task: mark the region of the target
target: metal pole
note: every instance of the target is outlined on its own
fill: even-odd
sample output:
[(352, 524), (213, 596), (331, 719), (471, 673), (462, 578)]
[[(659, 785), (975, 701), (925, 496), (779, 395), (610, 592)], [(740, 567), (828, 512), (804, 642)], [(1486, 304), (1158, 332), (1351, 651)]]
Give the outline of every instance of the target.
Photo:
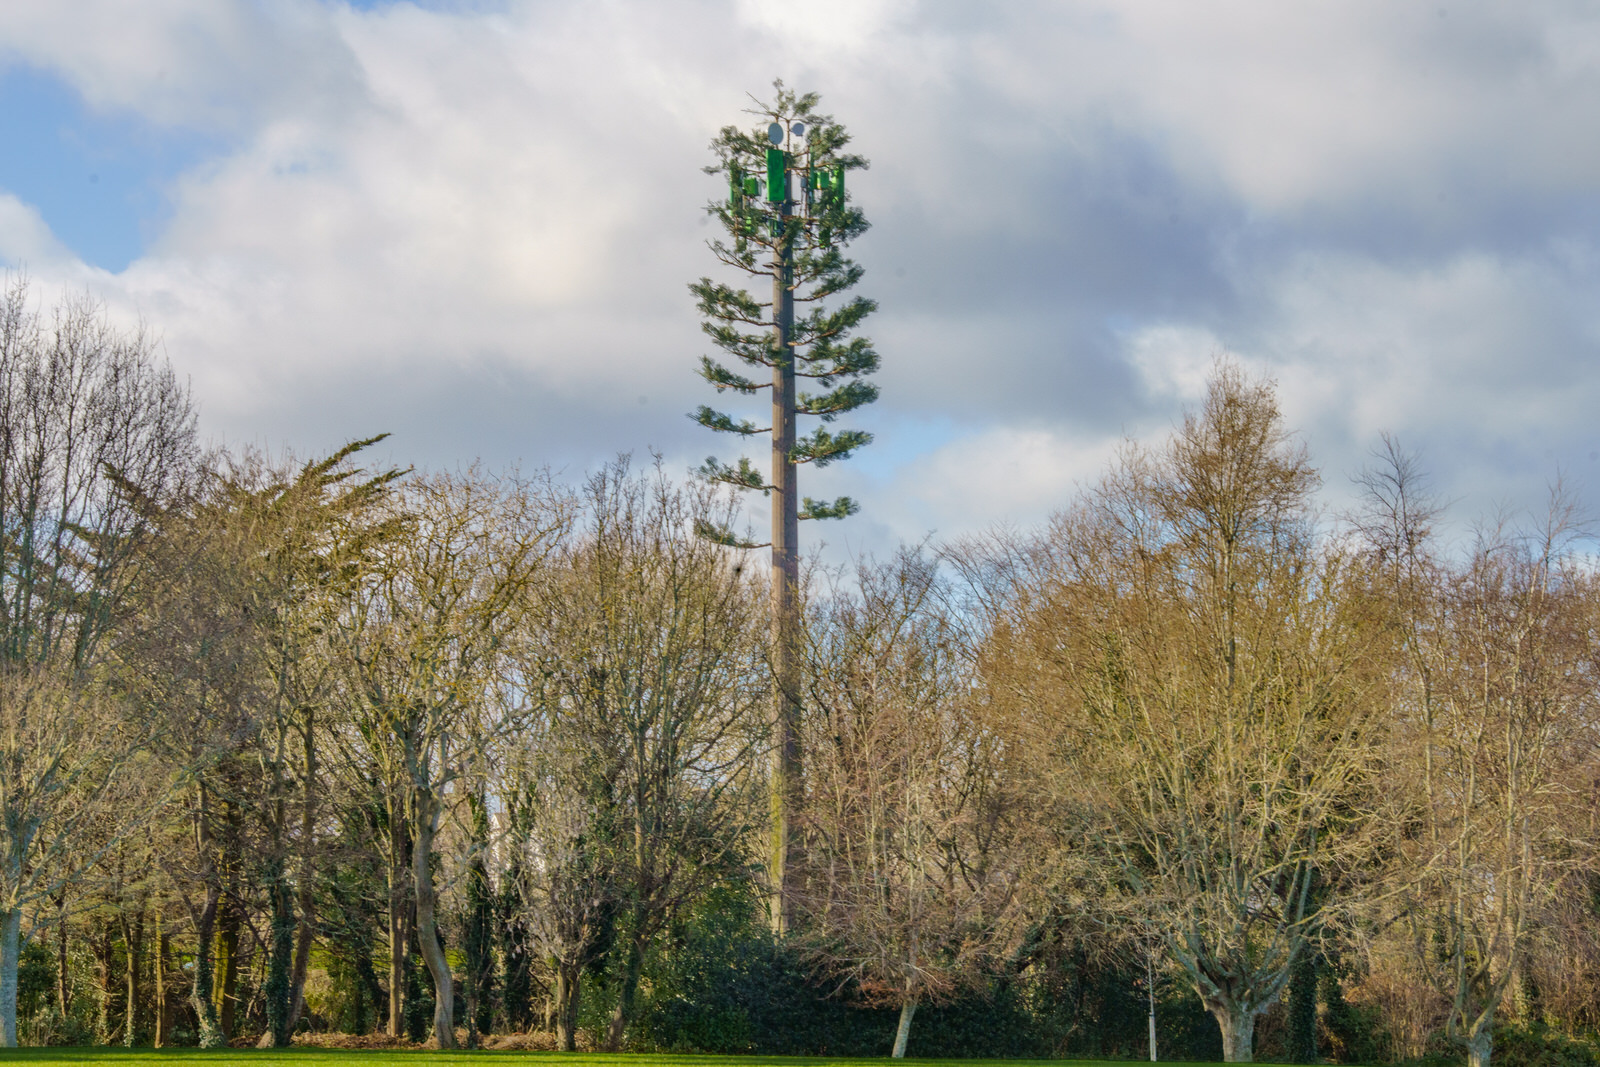
[(1156, 1012), (1154, 990), (1153, 958), (1154, 952), (1153, 947), (1147, 944), (1146, 951), (1148, 1018), (1149, 1059), (1152, 1063), (1157, 1061)]

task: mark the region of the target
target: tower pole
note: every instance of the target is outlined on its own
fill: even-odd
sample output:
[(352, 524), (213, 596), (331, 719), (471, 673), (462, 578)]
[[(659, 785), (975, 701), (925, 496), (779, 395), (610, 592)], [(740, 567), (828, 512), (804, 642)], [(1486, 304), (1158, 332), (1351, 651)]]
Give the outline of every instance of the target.
[(769, 159), (769, 174), (782, 173), (782, 186), (768, 190), (777, 212), (772, 264), (773, 288), (773, 347), (771, 494), (773, 691), (772, 844), (769, 873), (773, 895), (771, 919), (774, 932), (782, 936), (791, 928), (794, 906), (794, 831), (800, 792), (800, 706), (798, 567), (798, 504), (796, 466), (794, 462), (796, 385), (792, 333), (794, 310), (793, 287), (793, 234), (789, 232), (792, 204), (788, 196), (787, 154), (775, 148), (782, 161), (775, 168)]

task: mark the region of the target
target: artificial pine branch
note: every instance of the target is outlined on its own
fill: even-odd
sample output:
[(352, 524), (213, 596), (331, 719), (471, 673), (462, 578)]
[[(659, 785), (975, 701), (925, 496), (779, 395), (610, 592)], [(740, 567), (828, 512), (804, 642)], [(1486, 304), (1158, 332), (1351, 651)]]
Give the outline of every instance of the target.
[(877, 309), (876, 302), (866, 298), (856, 297), (843, 306), (829, 311), (820, 308), (795, 323), (795, 338), (797, 343), (821, 342), (844, 334), (855, 328), (865, 317)]
[(799, 394), (796, 412), (818, 416), (825, 422), (830, 422), (840, 414), (853, 410), (878, 399), (879, 391), (875, 385), (858, 381), (852, 381), (826, 394), (815, 396), (804, 393)]
[(853, 451), (870, 443), (873, 436), (868, 432), (856, 430), (844, 430), (835, 435), (821, 428), (798, 440), (790, 452), (791, 460), (798, 464), (811, 463), (818, 467), (824, 467), (837, 460), (847, 458)]
[(770, 428), (759, 428), (747, 420), (735, 423), (729, 415), (714, 410), (703, 404), (691, 417), (702, 425), (719, 432), (735, 433), (746, 436), (770, 432)]
[(770, 383), (759, 383), (734, 373), (707, 357), (702, 355), (701, 376), (721, 392), (728, 389), (751, 396), (759, 389), (770, 388)]
[(770, 547), (770, 542), (758, 543), (739, 538), (728, 527), (711, 523), (701, 518), (694, 521), (695, 536), (713, 543), (740, 549), (752, 549)]
[(744, 490), (755, 490), (766, 494), (773, 488), (753, 466), (747, 457), (741, 457), (736, 467), (724, 464), (712, 457), (708, 457), (705, 463), (696, 472), (708, 481), (731, 485)]
[(842, 496), (831, 502), (814, 500), (808, 497), (803, 499), (798, 518), (802, 520), (821, 519), (839, 519), (855, 515), (859, 510), (859, 505), (852, 497)]
[(697, 305), (702, 314), (715, 317), (723, 321), (740, 322), (750, 325), (771, 327), (772, 318), (766, 313), (771, 306), (770, 302), (758, 301), (742, 290), (737, 290), (703, 277), (699, 282), (690, 284), (690, 291), (699, 298)]
[(827, 341), (815, 343), (801, 358), (801, 365), (797, 369), (798, 375), (819, 380), (826, 387), (830, 387), (833, 379), (855, 377), (875, 372), (880, 364), (878, 354), (872, 349), (870, 341), (856, 337), (842, 347)]
[(719, 347), (749, 364), (771, 366), (774, 360), (770, 334), (743, 334), (729, 327), (710, 322), (702, 323), (702, 330), (716, 342)]

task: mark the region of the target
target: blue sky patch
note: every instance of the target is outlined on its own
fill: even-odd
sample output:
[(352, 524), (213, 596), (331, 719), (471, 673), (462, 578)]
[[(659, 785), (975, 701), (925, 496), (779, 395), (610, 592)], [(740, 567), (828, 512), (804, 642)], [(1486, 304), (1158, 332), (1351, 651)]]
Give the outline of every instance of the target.
[(0, 140), (9, 150), (0, 154), (0, 188), (37, 209), (58, 239), (86, 262), (117, 273), (141, 255), (171, 212), (167, 191), (172, 179), (220, 150), (219, 139), (185, 130), (159, 127), (130, 115), (106, 115), (93, 112), (70, 86), (50, 74), (25, 67), (0, 69)]

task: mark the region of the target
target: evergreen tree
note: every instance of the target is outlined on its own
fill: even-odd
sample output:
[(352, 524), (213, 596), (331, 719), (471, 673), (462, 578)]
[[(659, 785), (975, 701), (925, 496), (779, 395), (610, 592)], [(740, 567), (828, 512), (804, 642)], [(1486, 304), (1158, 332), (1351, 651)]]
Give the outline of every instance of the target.
[[(1289, 1062), (1308, 1064), (1318, 1062), (1318, 990), (1322, 961), (1320, 924), (1315, 924), (1292, 965), (1287, 991), (1288, 1011), (1287, 1041)], [(1317, 870), (1312, 870), (1309, 893), (1314, 907), (1320, 910), (1326, 896), (1327, 887)]]
[(479, 1035), (492, 1030), (495, 973), (493, 951), (495, 901), (485, 861), (490, 830), (487, 803), (480, 792), (470, 798), (474, 843), (474, 851), (468, 865), (463, 946), (466, 959), (466, 972), (463, 987), (468, 1028), (468, 1048), (477, 1048)]
[[(797, 467), (809, 463), (822, 468), (870, 442), (872, 435), (857, 429), (831, 429), (834, 419), (877, 399), (877, 388), (862, 379), (877, 369), (879, 358), (868, 339), (850, 335), (877, 306), (869, 298), (844, 296), (861, 278), (864, 270), (844, 254), (844, 246), (867, 230), (865, 215), (846, 200), (845, 175), (868, 165), (862, 157), (844, 151), (850, 139), (843, 126), (817, 111), (817, 94), (796, 95), (777, 80), (774, 99), (750, 110), (764, 121), (753, 132), (726, 126), (711, 145), (719, 161), (706, 172), (727, 175), (729, 196), (707, 207), (729, 236), (709, 244), (717, 260), (752, 277), (771, 279), (770, 301), (705, 276), (690, 287), (705, 318), (703, 329), (718, 347), (738, 361), (734, 368), (702, 356), (701, 375), (719, 391), (749, 396), (771, 389), (771, 422), (766, 428), (704, 405), (690, 417), (708, 428), (745, 437), (771, 434), (771, 463), (765, 476), (746, 456), (731, 465), (710, 457), (700, 472), (710, 480), (764, 493), (771, 500), (771, 540), (760, 545), (738, 538), (731, 530), (702, 524), (701, 535), (731, 546), (772, 550), (773, 686), (772, 852), (768, 872), (776, 897), (771, 918), (779, 933), (787, 929), (793, 913), (793, 811), (800, 794), (798, 521), (853, 515), (858, 505), (846, 496), (827, 503), (798, 496)], [(824, 425), (804, 434), (797, 433), (797, 416), (816, 416)], [(798, 390), (801, 379), (814, 383), (817, 393)]]
[(1312, 1064), (1318, 1062), (1317, 1023), (1317, 1002), (1319, 979), (1319, 956), (1314, 944), (1307, 943), (1292, 966), (1288, 987), (1288, 1058), (1291, 1063)]
[(497, 899), (499, 955), (503, 969), (499, 1022), (503, 1029), (523, 1033), (532, 1027), (531, 1001), (533, 993), (532, 960), (526, 923), (519, 913), (520, 901), (517, 889), (521, 863), (514, 857), (501, 877), (501, 888)]

